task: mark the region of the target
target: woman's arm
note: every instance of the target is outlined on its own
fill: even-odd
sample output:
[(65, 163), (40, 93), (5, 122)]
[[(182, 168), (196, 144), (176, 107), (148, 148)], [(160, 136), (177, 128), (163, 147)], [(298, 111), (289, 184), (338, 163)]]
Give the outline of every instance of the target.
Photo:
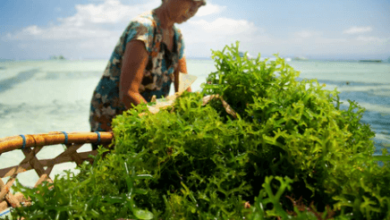
[[(180, 72), (185, 74), (189, 73), (187, 71), (186, 60), (185, 56), (181, 58), (178, 63), (178, 67), (176, 71), (175, 69), (174, 75), (175, 73), (175, 83), (174, 81), (175, 92), (178, 92), (179, 86), (179, 76)], [(188, 92), (192, 92), (191, 88), (190, 86), (187, 90)]]
[(147, 64), (148, 58), (148, 54), (146, 50), (144, 42), (137, 40), (133, 40), (127, 43), (122, 63), (120, 80), (119, 87), (119, 96), (120, 100), (125, 106), (128, 109), (132, 107), (132, 104), (137, 105), (141, 103), (147, 103), (147, 101), (143, 98), (139, 92), (139, 87), (141, 84), (143, 78), (143, 74)]

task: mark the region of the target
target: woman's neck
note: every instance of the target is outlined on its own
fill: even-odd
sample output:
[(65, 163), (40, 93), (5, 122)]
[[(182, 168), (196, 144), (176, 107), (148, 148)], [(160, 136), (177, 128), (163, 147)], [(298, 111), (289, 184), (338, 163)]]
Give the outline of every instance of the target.
[(169, 13), (167, 8), (164, 3), (161, 6), (156, 9), (155, 8), (155, 13), (157, 17), (160, 21), (160, 24), (163, 29), (171, 29), (173, 27), (174, 23), (171, 19), (169, 15)]

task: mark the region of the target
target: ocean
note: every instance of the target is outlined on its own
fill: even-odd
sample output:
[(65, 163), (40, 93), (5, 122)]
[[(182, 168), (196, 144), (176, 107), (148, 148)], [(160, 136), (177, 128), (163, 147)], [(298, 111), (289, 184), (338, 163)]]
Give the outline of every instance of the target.
[[(92, 93), (100, 78), (107, 63), (107, 60), (85, 60), (81, 61), (61, 60), (46, 60), (42, 61), (0, 61), (0, 138), (23, 134), (31, 134), (46, 133), (52, 131), (60, 131), (73, 132), (90, 130), (88, 121), (89, 113), (89, 106)], [(381, 148), (390, 148), (390, 63), (368, 63), (337, 61), (312, 61), (292, 61), (288, 63), (301, 73), (298, 79), (316, 79), (322, 84), (326, 84), (326, 89), (333, 90), (337, 88), (341, 100), (347, 108), (347, 100), (353, 100), (366, 109), (361, 122), (369, 124), (376, 135), (374, 139), (376, 148), (375, 154), (381, 154)], [(198, 76), (197, 80), (192, 87), (193, 91), (200, 90), (202, 84), (209, 73), (215, 70), (214, 61), (205, 59), (189, 59), (187, 65), (189, 74)], [(0, 155), (0, 169), (18, 164), (24, 157), (20, 151), (14, 151)], [(63, 146), (57, 145), (45, 148), (36, 156), (40, 159), (47, 159), (52, 158), (63, 151)], [(21, 183), (27, 186), (33, 186), (38, 178), (34, 171), (28, 171), (17, 176)], [(65, 163), (54, 167), (51, 177), (57, 174), (63, 174), (63, 170), (76, 168), (74, 163)], [(90, 145), (86, 145), (78, 151), (90, 151)]]

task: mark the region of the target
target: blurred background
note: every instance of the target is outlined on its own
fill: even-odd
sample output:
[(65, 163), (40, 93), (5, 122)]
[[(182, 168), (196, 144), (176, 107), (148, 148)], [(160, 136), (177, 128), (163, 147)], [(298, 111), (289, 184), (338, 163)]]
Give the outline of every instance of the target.
[[(315, 79), (326, 85), (325, 89), (337, 89), (340, 93), (340, 98), (343, 103), (342, 108), (348, 108), (348, 100), (356, 101), (366, 110), (361, 122), (369, 124), (375, 133), (375, 154), (380, 154), (383, 148), (390, 149), (390, 0), (302, 0), (288, 1), (276, 0), (270, 1), (248, 0), (243, 1), (209, 0), (206, 6), (201, 8), (195, 17), (178, 26), (184, 34), (189, 73), (199, 77), (192, 87), (196, 91), (201, 89), (201, 85), (209, 73), (216, 70), (211, 57), (211, 50), (221, 50), (225, 45), (240, 41), (240, 51), (249, 52), (251, 58), (260, 54), (264, 58), (272, 57), (277, 53), (296, 69), (301, 72), (299, 79)], [(0, 138), (22, 134), (46, 133), (52, 131), (89, 131), (89, 107), (92, 93), (101, 76), (114, 47), (123, 31), (131, 19), (144, 12), (160, 6), (161, 0), (33, 0), (0, 0)], [(20, 151), (0, 154), (0, 169), (18, 164), (24, 157)], [(51, 158), (63, 151), (63, 146), (53, 146), (43, 150), (37, 155), (40, 159)], [(35, 172), (27, 172), (20, 175), (21, 182), (26, 185), (33, 185), (38, 178)], [(75, 164), (68, 163), (54, 167), (51, 177), (65, 169), (73, 169)], [(89, 144), (79, 151), (90, 150)]]
[[(220, 49), (225, 45), (239, 40), (243, 49), (253, 55), (260, 53), (264, 56), (270, 56), (277, 53), (285, 57), (300, 57), (333, 60), (337, 59), (348, 60), (373, 59), (387, 60), (390, 56), (390, 1), (384, 0), (319, 0), (315, 1), (305, 0), (286, 1), (282, 0), (265, 1), (253, 0), (238, 1), (222, 0), (209, 0), (206, 6), (201, 8), (195, 17), (180, 25), (186, 40), (186, 50), (188, 58), (210, 58), (210, 49)], [(141, 13), (158, 7), (162, 0), (58, 0), (54, 1), (46, 0), (0, 0), (0, 59), (47, 59), (51, 56), (63, 56), (69, 59), (108, 59), (120, 35), (131, 19)]]

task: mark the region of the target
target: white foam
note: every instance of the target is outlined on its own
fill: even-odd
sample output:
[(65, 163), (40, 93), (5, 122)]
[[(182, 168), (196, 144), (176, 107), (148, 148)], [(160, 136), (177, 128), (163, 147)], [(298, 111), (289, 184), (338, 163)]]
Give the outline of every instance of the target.
[(380, 140), (383, 141), (390, 141), (390, 135), (388, 135), (380, 133), (376, 133), (375, 136), (375, 138)]

